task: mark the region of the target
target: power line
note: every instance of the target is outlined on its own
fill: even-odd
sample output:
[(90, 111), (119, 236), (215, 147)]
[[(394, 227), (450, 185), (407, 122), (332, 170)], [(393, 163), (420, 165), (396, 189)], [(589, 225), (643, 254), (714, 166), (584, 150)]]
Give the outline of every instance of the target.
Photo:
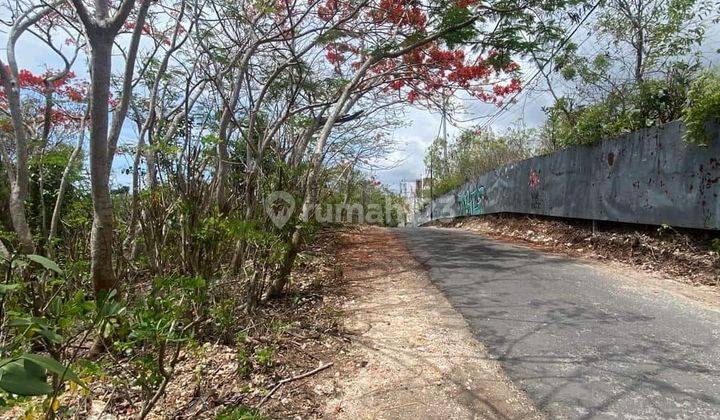
[[(554, 57), (567, 43), (584, 24), (590, 16), (600, 4), (599, 0), (588, 12), (576, 26), (571, 33), (569, 33), (552, 53), (550, 57), (544, 65), (540, 66), (530, 79), (523, 85), (526, 86), (533, 82), (544, 68), (547, 63), (551, 61)], [(498, 116), (508, 108), (523, 90), (520, 90), (499, 110), (479, 129), (484, 130), (497, 119)], [(436, 138), (438, 138), (443, 127), (445, 115), (443, 112), (443, 121), (441, 121)], [(430, 170), (431, 176), (431, 191), (432, 189), (432, 157), (431, 160), (431, 166)]]
[[(586, 21), (594, 11), (600, 4), (599, 0), (588, 12), (584, 17), (577, 25), (570, 34), (566, 36), (560, 44), (551, 54), (550, 58), (541, 66), (538, 69), (528, 81), (524, 83), (524, 87), (532, 83), (539, 74), (543, 71), (545, 67), (554, 57), (569, 41)], [(524, 91), (522, 89), (514, 94), (512, 98), (507, 102), (505, 103), (503, 107), (490, 117), (490, 118), (486, 123), (482, 125), (480, 129), (483, 130), (487, 129), (489, 125), (495, 122), (500, 115), (510, 106), (517, 97)]]

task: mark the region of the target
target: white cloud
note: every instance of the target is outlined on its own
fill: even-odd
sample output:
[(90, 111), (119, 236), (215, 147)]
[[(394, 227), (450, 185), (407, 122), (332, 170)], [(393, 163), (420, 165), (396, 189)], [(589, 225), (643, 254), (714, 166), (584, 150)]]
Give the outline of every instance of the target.
[[(390, 167), (390, 169), (380, 170), (376, 173), (376, 177), (391, 189), (397, 191), (402, 180), (409, 181), (421, 178), (426, 173), (423, 161), (428, 147), (440, 133), (442, 113), (437, 110), (428, 110), (409, 107), (406, 111), (406, 117), (408, 125), (395, 130), (393, 134), (399, 149), (383, 161), (376, 162), (379, 167)], [(507, 128), (522, 122), (528, 126), (535, 126), (540, 125), (546, 117), (541, 107), (549, 105), (550, 99), (547, 94), (539, 93), (534, 95), (527, 95), (523, 94), (518, 97), (518, 103), (512, 105), (495, 121), (491, 124), (490, 128), (501, 133)], [(448, 138), (452, 140), (458, 136), (463, 129), (485, 123), (491, 115), (495, 114), (500, 108), (495, 105), (483, 103), (475, 99), (465, 97), (454, 100), (463, 107), (463, 112), (453, 117), (453, 124), (448, 124), (447, 130)]]

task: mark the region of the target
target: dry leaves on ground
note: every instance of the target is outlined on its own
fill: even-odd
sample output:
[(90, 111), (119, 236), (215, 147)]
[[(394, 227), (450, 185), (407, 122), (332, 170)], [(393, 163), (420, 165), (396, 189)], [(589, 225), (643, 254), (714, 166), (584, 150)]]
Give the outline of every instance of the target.
[(666, 274), (693, 284), (720, 285), (720, 256), (717, 249), (713, 249), (713, 243), (720, 235), (709, 231), (687, 230), (674, 229), (669, 227), (656, 227), (598, 222), (594, 231), (591, 222), (571, 219), (560, 219), (536, 216), (504, 214), (472, 217), (440, 222), (435, 225), (471, 230), (496, 238), (522, 242), (543, 250), (557, 252), (573, 256), (594, 258), (600, 260), (611, 260), (629, 264), (648, 271)]

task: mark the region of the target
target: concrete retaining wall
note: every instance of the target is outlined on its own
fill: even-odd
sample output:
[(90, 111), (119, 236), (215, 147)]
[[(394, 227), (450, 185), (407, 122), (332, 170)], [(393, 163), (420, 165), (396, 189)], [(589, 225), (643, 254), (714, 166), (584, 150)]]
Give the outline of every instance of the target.
[(506, 212), (613, 221), (707, 229), (720, 229), (720, 128), (716, 123), (710, 126), (713, 140), (710, 147), (699, 147), (682, 141), (683, 125), (677, 121), (663, 126), (630, 133), (619, 138), (602, 141), (594, 145), (570, 147), (551, 154), (520, 161), (487, 173), (465, 184), (457, 190), (440, 197), (416, 216), (416, 226), (426, 223), (431, 219)]

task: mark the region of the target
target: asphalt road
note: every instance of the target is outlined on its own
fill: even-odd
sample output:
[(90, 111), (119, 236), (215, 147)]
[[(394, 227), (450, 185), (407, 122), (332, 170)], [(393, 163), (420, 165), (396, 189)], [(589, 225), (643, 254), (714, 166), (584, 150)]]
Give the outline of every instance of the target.
[(676, 295), (639, 286), (630, 287), (627, 280), (583, 263), (484, 238), (476, 234), (457, 230), (419, 228), (396, 230), (411, 252), (428, 269), (431, 278), (468, 322), (476, 335), (488, 348), (492, 356), (500, 360), (508, 375), (550, 418), (720, 418), (720, 312)]

